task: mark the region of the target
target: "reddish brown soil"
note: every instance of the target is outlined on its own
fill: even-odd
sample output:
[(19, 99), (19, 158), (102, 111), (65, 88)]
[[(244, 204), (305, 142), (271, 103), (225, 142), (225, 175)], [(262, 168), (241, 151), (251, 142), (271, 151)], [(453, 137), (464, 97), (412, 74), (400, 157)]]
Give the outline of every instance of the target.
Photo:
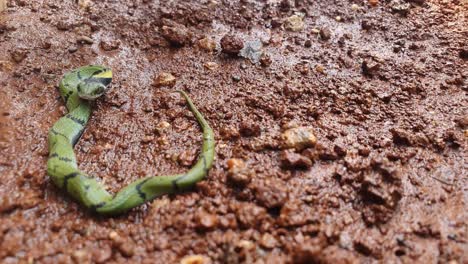
[[(0, 17), (0, 263), (118, 262), (175, 263), (185, 256), (199, 254), (214, 263), (280, 263), (289, 262), (368, 263), (381, 261), (387, 263), (467, 263), (467, 163), (466, 158), (468, 127), (467, 110), (468, 6), (466, 1), (409, 0), (385, 1), (327, 1), (158, 1), (154, 0), (108, 1), (10, 0), (8, 8)], [(206, 178), (192, 192), (161, 197), (120, 217), (104, 218), (89, 213), (52, 184), (46, 174), (47, 130), (66, 111), (55, 87), (64, 72), (92, 62), (112, 67), (115, 76), (111, 92), (97, 102), (92, 119), (76, 149), (81, 169), (100, 178), (114, 191), (142, 176), (174, 173), (187, 170), (201, 145), (201, 131), (180, 96), (171, 92), (177, 89), (187, 90), (216, 132), (217, 155), (214, 167)], [(280, 134), (293, 125), (312, 127), (318, 144), (301, 151), (282, 151)], [(262, 40), (264, 56), (257, 65), (235, 54), (245, 41)], [(248, 174), (228, 177), (227, 160), (241, 158), (247, 165)], [(283, 22), (297, 11), (305, 13), (303, 30), (294, 31)], [(154, 80), (162, 72), (172, 73), (177, 79), (174, 87), (154, 86)], [(203, 37), (212, 37), (218, 47), (212, 53), (209, 46)]]

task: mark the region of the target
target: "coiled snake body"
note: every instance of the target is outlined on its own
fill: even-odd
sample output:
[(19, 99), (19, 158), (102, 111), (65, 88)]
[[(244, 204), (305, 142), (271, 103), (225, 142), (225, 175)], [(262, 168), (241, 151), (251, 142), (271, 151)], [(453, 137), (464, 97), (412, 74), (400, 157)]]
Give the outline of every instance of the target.
[(91, 65), (82, 67), (65, 74), (60, 83), (59, 90), (69, 112), (57, 121), (50, 130), (48, 135), (49, 145), (49, 156), (47, 164), (47, 172), (56, 186), (63, 189), (86, 207), (100, 214), (117, 214), (122, 213), (153, 199), (158, 196), (190, 188), (197, 182), (204, 178), (213, 163), (214, 157), (214, 134), (208, 123), (194, 105), (188, 95), (184, 91), (179, 91), (186, 100), (190, 109), (195, 116), (203, 131), (203, 143), (202, 150), (195, 165), (187, 172), (183, 174), (147, 177), (136, 181), (123, 188), (115, 196), (105, 190), (105, 186), (92, 177), (79, 170), (73, 148), (82, 134), (89, 119), (92, 109), (92, 104), (91, 100), (95, 100), (105, 92), (112, 79), (112, 71), (102, 66)]

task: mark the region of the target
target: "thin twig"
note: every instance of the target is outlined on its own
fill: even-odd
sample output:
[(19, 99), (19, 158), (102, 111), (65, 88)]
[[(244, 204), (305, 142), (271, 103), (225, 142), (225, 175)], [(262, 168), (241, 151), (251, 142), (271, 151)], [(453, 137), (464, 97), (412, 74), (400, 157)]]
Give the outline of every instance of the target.
[(429, 176), (432, 178), (444, 184), (452, 186), (453, 184), (454, 183), (450, 183), (444, 180), (438, 178), (434, 176)]

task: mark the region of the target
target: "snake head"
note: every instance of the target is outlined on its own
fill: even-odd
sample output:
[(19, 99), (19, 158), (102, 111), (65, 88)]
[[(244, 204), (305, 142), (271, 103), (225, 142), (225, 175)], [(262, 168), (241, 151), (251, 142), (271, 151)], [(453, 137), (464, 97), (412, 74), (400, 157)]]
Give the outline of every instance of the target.
[(112, 70), (108, 69), (101, 66), (91, 66), (94, 67), (100, 67), (100, 69), (94, 72), (87, 72), (87, 77), (83, 78), (81, 82), (79, 83), (77, 88), (79, 97), (86, 100), (95, 100), (106, 92), (109, 85), (112, 80)]

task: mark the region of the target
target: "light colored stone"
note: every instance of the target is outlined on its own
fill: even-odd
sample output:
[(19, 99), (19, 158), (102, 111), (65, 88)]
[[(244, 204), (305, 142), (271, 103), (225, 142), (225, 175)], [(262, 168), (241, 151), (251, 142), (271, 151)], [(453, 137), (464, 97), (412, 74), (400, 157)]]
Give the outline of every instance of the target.
[(307, 127), (295, 127), (297, 128), (292, 128), (287, 130), (282, 134), (283, 146), (286, 148), (294, 148), (299, 150), (302, 149), (314, 146), (316, 142), (316, 138), (311, 128)]
[(157, 128), (161, 129), (165, 129), (170, 127), (171, 125), (169, 122), (165, 121), (160, 121), (162, 122), (158, 123)]
[(216, 48), (216, 41), (209, 37), (202, 38), (204, 39), (199, 40), (199, 46), (203, 49), (207, 51), (213, 52)]
[(204, 62), (204, 67), (209, 70), (214, 70), (218, 69), (219, 65), (217, 63), (213, 62), (206, 62), (205, 64)]
[(121, 238), (119, 234), (115, 231), (111, 231), (108, 236), (110, 237), (108, 238), (115, 242), (116, 241), (120, 240)]
[(78, 263), (83, 263), (88, 255), (89, 255), (87, 251), (82, 249), (81, 250), (77, 250), (72, 253), (72, 256), (74, 260)]
[(85, 9), (89, 7), (91, 3), (91, 0), (78, 0), (78, 4), (80, 8)]
[(191, 256), (187, 256), (181, 259), (180, 264), (207, 264), (211, 263), (211, 261), (208, 257), (201, 255), (189, 255)]
[(242, 248), (246, 250), (251, 250), (255, 248), (255, 244), (252, 242), (248, 240), (241, 240), (240, 242), (239, 240), (238, 247)]
[(154, 86), (159, 87), (163, 86), (172, 87), (174, 86), (176, 82), (176, 78), (170, 73), (163, 72), (158, 75), (154, 82)]
[(263, 246), (265, 248), (271, 249), (277, 246), (277, 240), (271, 234), (267, 233), (265, 233), (262, 237), (260, 241), (261, 246)]
[(237, 184), (241, 186), (248, 184), (253, 176), (253, 171), (249, 169), (245, 163), (242, 159), (232, 158), (227, 161), (228, 171), (228, 179), (232, 182)]
[(297, 13), (293, 15), (286, 19), (284, 25), (287, 30), (295, 31), (296, 32), (300, 31), (304, 28), (304, 24), (305, 25), (303, 20), (305, 15), (302, 13)]

